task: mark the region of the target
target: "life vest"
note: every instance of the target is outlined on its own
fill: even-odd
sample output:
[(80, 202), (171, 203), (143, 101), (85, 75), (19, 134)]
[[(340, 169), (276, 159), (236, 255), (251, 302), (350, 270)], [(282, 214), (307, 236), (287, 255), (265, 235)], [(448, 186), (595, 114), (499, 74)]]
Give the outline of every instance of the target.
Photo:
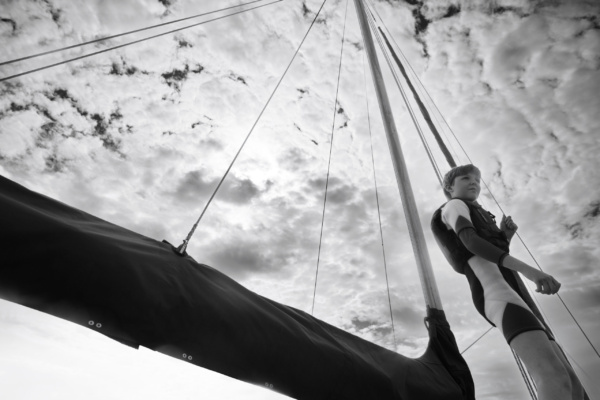
[[(446, 224), (442, 221), (442, 209), (445, 204), (434, 212), (431, 222), (431, 228), (435, 238), (442, 252), (455, 271), (465, 275), (465, 267), (468, 266), (467, 262), (474, 254), (467, 249), (453, 230), (447, 228)], [(509, 251), (509, 242), (504, 232), (501, 231), (496, 224), (495, 217), (489, 212), (485, 210), (480, 206), (471, 202), (463, 201), (468, 206), (471, 220), (478, 235), (490, 243), (507, 252)]]

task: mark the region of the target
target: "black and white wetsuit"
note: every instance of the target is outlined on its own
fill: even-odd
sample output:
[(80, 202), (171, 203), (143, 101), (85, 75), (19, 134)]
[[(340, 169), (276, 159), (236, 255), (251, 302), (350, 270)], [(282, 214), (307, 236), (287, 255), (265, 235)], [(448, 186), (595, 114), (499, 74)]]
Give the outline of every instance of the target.
[(501, 265), (508, 252), (509, 242), (505, 235), (497, 226), (493, 215), (477, 204), (459, 199), (452, 199), (437, 210), (432, 220), (432, 227), (435, 236), (444, 254), (455, 270), (466, 275), (470, 285), (474, 303), (478, 311), (491, 323), (500, 329), (508, 342), (522, 332), (533, 330), (544, 330), (552, 340), (550, 332), (532, 311), (525, 300), (532, 301), (517, 274)]

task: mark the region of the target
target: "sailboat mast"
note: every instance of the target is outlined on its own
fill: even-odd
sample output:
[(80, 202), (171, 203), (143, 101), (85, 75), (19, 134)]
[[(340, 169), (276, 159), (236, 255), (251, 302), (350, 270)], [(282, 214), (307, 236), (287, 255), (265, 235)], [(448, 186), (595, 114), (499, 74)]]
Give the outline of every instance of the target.
[(442, 310), (442, 306), (424, 236), (423, 230), (419, 220), (416, 204), (395, 124), (392, 111), (386, 90), (364, 7), (362, 0), (354, 0), (365, 46), (375, 86), (377, 97), (379, 103), (388, 144), (401, 197), (402, 203), (415, 256), (426, 304), (429, 307)]

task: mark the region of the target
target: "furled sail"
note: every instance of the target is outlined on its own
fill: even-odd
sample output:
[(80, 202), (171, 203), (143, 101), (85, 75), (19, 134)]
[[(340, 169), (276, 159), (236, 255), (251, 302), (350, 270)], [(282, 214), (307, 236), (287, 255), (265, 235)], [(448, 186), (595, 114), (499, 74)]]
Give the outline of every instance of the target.
[(148, 238), (105, 221), (34, 192), (0, 176), (0, 212), (2, 261), (0, 265), (0, 297), (77, 323), (133, 347), (143, 346), (238, 379), (263, 386), (297, 399), (474, 399), (474, 390), (470, 373), (458, 351), (454, 337), (441, 311), (430, 309), (428, 318), (430, 342), (426, 352), (417, 359), (408, 358), (347, 333), (294, 308), (280, 304), (251, 292), (215, 269), (174, 253), (171, 245)]

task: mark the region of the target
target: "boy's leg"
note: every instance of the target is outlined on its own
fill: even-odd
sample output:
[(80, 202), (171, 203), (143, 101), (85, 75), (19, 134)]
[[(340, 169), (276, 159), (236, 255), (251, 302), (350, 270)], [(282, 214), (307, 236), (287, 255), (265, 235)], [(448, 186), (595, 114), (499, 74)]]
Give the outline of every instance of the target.
[(555, 341), (551, 341), (554, 350), (563, 364), (569, 375), (571, 381), (572, 393), (572, 400), (583, 400), (585, 391), (582, 385), (574, 371), (572, 367), (567, 360), (564, 353)]
[(562, 361), (556, 353), (552, 343), (548, 338), (545, 332), (541, 330), (533, 330), (524, 332), (518, 335), (511, 341), (510, 345), (521, 359), (536, 383), (539, 400), (573, 400), (571, 392), (571, 380), (567, 370)]

